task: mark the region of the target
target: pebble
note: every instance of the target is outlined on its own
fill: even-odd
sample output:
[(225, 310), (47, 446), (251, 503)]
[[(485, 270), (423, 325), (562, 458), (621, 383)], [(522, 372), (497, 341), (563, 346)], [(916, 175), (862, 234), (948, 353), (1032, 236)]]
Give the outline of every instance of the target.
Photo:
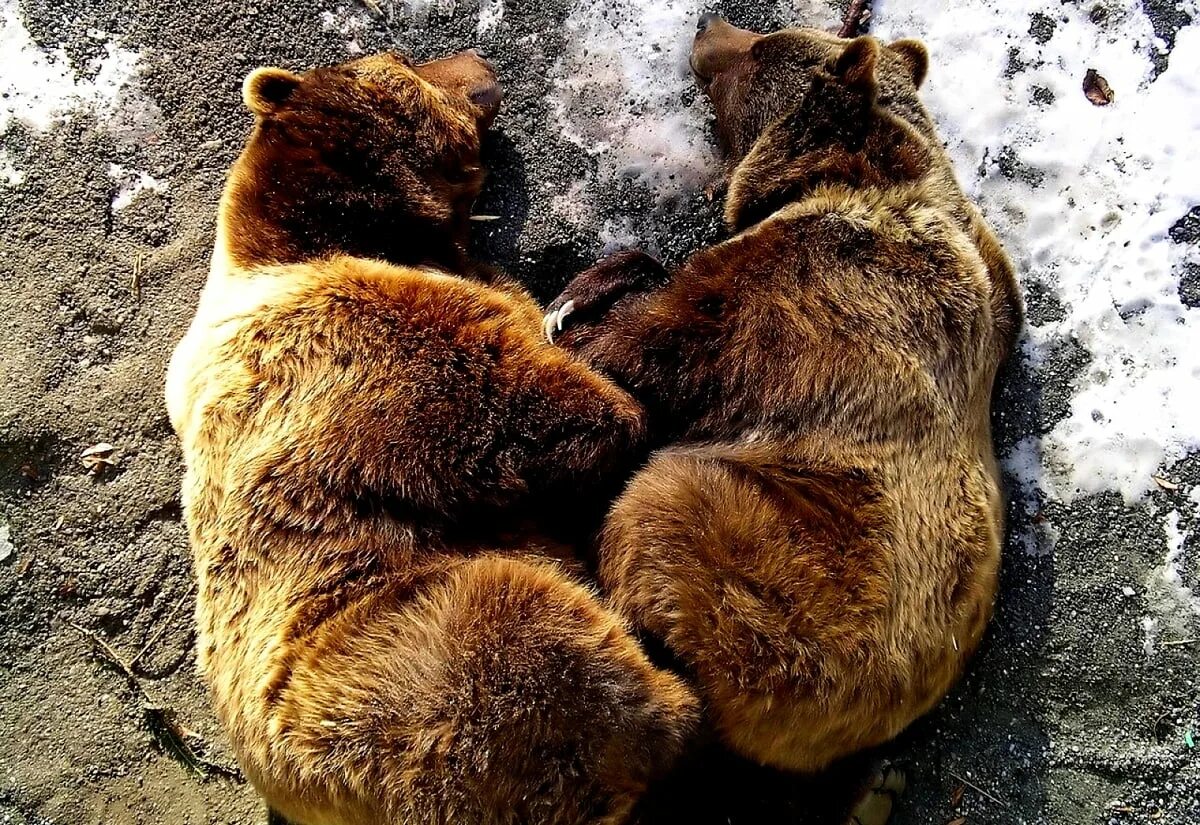
[(10, 526), (7, 524), (0, 524), (0, 562), (7, 561), (15, 552), (15, 547), (11, 540)]

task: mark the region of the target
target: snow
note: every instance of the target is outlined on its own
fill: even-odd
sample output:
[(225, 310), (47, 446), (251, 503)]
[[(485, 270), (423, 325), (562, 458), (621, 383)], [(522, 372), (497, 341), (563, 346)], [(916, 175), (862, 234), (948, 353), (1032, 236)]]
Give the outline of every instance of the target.
[(62, 49), (45, 50), (35, 43), (21, 18), (16, 0), (0, 0), (0, 65), (5, 69), (0, 75), (0, 135), (16, 120), (37, 131), (45, 131), (72, 113), (90, 111), (101, 117), (114, 114), (125, 90), (138, 72), (141, 53), (120, 46), (120, 40), (96, 31), (93, 36), (104, 40), (105, 54), (86, 67), (81, 78)]
[(141, 192), (148, 191), (161, 193), (167, 190), (168, 184), (155, 178), (143, 171), (129, 169), (114, 163), (109, 166), (108, 174), (113, 180), (119, 183), (120, 187), (114, 196), (111, 205), (112, 212), (116, 213), (129, 206)]
[[(1194, 412), (1200, 402), (1200, 314), (1180, 302), (1179, 283), (1185, 260), (1197, 260), (1195, 251), (1171, 241), (1167, 230), (1200, 200), (1200, 154), (1195, 147), (1200, 128), (1200, 26), (1181, 29), (1167, 71), (1152, 81), (1152, 51), (1159, 46), (1139, 0), (1106, 3), (1110, 16), (1101, 26), (1090, 19), (1089, 10), (1045, 0), (882, 0), (876, 4), (873, 32), (882, 37), (917, 36), (928, 44), (934, 60), (924, 96), (939, 123), (963, 183), (1001, 235), (1025, 282), (1046, 284), (1066, 309), (1066, 318), (1030, 328), (1024, 353), (1036, 366), (1054, 342), (1073, 337), (1090, 352), (1091, 362), (1076, 382), (1068, 416), (1043, 438), (1021, 444), (1007, 462), (1023, 486), (1039, 482), (1054, 499), (1067, 502), (1082, 494), (1115, 491), (1134, 503), (1152, 490), (1154, 472), (1200, 447), (1200, 419)], [(1110, 107), (1093, 106), (1080, 89), (1089, 67), (1104, 75), (1117, 95)], [(1039, 11), (1057, 22), (1045, 45), (1030, 35), (1030, 17)], [(1018, 173), (1006, 177), (1000, 168), (1015, 159)], [(1010, 61), (1027, 66), (1006, 77)]]
[(334, 33), (346, 38), (345, 47), (350, 56), (356, 56), (362, 53), (363, 49), (358, 40), (358, 35), (368, 29), (372, 24), (364, 6), (353, 8), (346, 5), (340, 5), (334, 10), (324, 10), (320, 13), (321, 27), (323, 31)]
[(433, 16), (444, 18), (453, 16), (457, 9), (457, 0), (391, 0), (391, 6), (388, 13), (408, 18), (419, 23), (426, 23)]
[(498, 27), (504, 16), (506, 9), (503, 0), (480, 0), (479, 17), (476, 31), (479, 36), (485, 36), (494, 32)]
[(1187, 637), (1200, 611), (1200, 599), (1192, 589), (1195, 583), (1189, 584), (1183, 580), (1182, 563), (1185, 550), (1190, 543), (1190, 538), (1180, 526), (1180, 515), (1178, 511), (1172, 511), (1166, 514), (1164, 522), (1167, 552), (1162, 565), (1151, 570), (1146, 580), (1146, 598), (1153, 615), (1144, 617), (1142, 624), (1145, 634), (1144, 649), (1147, 655), (1152, 655), (1156, 648), (1163, 630), (1171, 631), (1167, 640)]
[(25, 177), (25, 173), (15, 167), (6, 148), (0, 148), (0, 186), (9, 187), (19, 187), (24, 181)]
[[(123, 47), (120, 38), (96, 29), (88, 29), (89, 37), (103, 44), (104, 53), (77, 71), (63, 49), (44, 49), (35, 42), (22, 20), (17, 0), (0, 0), (0, 126), (1, 137), (17, 124), (38, 132), (45, 132), (75, 115), (92, 114), (109, 134), (124, 144), (146, 141), (161, 122), (157, 107), (137, 94), (137, 81), (142, 57), (141, 52)], [(17, 187), (24, 183), (25, 175), (7, 150), (0, 149), (0, 186)]]
[(597, 176), (583, 178), (583, 189), (591, 196), (595, 188), (623, 178), (634, 179), (651, 192), (657, 208), (664, 208), (699, 189), (719, 171), (706, 127), (707, 109), (699, 104), (685, 105), (685, 95), (695, 88), (688, 62), (696, 21), (704, 9), (700, 0), (663, 0), (649, 4), (632, 0), (576, 0), (565, 22), (567, 50), (552, 70), (552, 107), (563, 135), (598, 160)]
[(793, 25), (834, 30), (840, 28), (842, 20), (840, 14), (835, 11), (827, 0), (783, 0), (778, 5), (779, 16), (784, 25)]

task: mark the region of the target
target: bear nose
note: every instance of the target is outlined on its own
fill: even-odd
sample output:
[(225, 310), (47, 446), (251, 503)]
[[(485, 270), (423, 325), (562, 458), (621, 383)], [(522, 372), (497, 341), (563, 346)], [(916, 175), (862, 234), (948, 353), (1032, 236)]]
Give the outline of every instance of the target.
[(698, 19), (697, 30), (701, 32), (707, 31), (711, 26), (713, 24), (721, 20), (720, 15), (714, 12), (709, 12), (704, 14)]

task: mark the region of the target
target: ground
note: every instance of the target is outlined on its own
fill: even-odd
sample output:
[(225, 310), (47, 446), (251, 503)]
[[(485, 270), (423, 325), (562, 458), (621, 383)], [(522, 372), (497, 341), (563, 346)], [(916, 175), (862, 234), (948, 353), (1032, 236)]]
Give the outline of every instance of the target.
[[(487, 149), (494, 174), (476, 212), (497, 218), (476, 224), (478, 253), (519, 276), (544, 300), (605, 248), (641, 243), (671, 263), (721, 234), (718, 206), (704, 192), (717, 175), (706, 111), (677, 60), (702, 5), (698, 0), (585, 0), (239, 1), (231, 0), (0, 0), (0, 234), (0, 754), (0, 823), (256, 823), (262, 808), (249, 788), (219, 768), (232, 764), (194, 671), (191, 572), (178, 498), (181, 459), (160, 399), (167, 356), (193, 310), (205, 273), (221, 183), (251, 124), (238, 99), (241, 78), (262, 63), (301, 68), (391, 46), (428, 58), (472, 44), (485, 51), (506, 83), (509, 97)], [(879, 0), (874, 23), (881, 33), (927, 38), (935, 54), (928, 94), (966, 184), (999, 228), (1021, 271), (1031, 321), (1024, 348), (1002, 376), (995, 421), (1012, 504), (1001, 596), (991, 635), (959, 688), (890, 749), (911, 777), (898, 823), (1183, 823), (1200, 821), (1200, 667), (1197, 530), (1200, 526), (1200, 420), (1196, 418), (1198, 263), (1195, 74), (1199, 42), (1193, 0), (1012, 0)], [(840, 10), (817, 0), (729, 2), (714, 6), (740, 25), (829, 24)], [(1110, 108), (1083, 99), (1083, 67), (1105, 74), (1116, 95)]]

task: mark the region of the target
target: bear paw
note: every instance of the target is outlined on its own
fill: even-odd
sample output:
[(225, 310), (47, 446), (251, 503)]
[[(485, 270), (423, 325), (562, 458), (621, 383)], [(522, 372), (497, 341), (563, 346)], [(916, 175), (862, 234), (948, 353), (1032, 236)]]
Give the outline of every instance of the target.
[(558, 334), (569, 328), (599, 321), (623, 298), (643, 293), (664, 285), (669, 278), (668, 272), (658, 260), (639, 250), (626, 250), (606, 257), (574, 278), (548, 308), (543, 320), (543, 331), (547, 339), (552, 342)]
[(897, 766), (882, 762), (875, 770), (867, 786), (852, 810), (845, 825), (886, 825), (890, 820), (896, 800), (903, 794), (906, 786), (906, 776)]

